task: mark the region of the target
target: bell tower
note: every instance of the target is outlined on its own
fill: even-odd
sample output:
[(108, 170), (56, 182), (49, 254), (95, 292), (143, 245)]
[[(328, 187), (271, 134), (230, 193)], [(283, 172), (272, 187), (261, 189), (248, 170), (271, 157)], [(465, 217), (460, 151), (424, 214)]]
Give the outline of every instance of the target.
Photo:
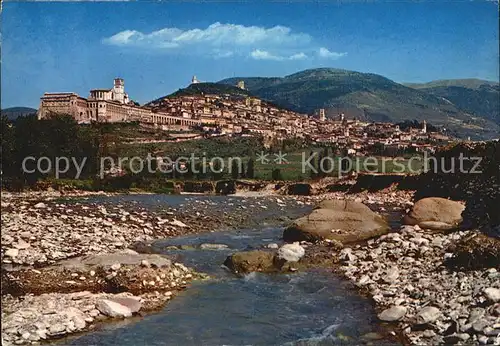
[(112, 90), (113, 94), (113, 99), (122, 103), (126, 102), (125, 101), (124, 81), (122, 78), (115, 78), (114, 81), (114, 85)]

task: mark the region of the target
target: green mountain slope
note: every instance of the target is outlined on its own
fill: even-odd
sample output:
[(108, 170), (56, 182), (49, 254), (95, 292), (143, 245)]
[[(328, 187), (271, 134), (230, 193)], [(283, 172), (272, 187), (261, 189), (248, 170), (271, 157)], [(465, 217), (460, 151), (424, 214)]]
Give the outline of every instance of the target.
[(485, 80), (477, 79), (450, 79), (448, 80), (438, 80), (425, 83), (403, 83), (403, 85), (413, 88), (418, 89), (424, 89), (438, 87), (461, 87), (471, 89), (478, 89), (483, 86), (494, 86), (498, 87), (498, 82), (489, 81)]
[(462, 110), (471, 114), (488, 119), (500, 126), (500, 88), (499, 84), (494, 82), (475, 79), (462, 79), (460, 80), (449, 80), (435, 81), (423, 84), (406, 84), (409, 86), (439, 97), (445, 98), (457, 106)]
[(345, 114), (356, 114), (357, 117), (375, 121), (399, 122), (409, 120), (427, 121), (433, 124), (446, 127), (464, 137), (470, 136), (477, 139), (482, 138), (497, 138), (500, 131), (498, 126), (487, 119), (469, 114), (447, 99), (433, 94), (397, 83), (382, 76), (375, 74), (328, 68), (321, 68), (302, 71), (282, 78), (232, 78), (223, 80), (218, 83), (234, 85), (242, 79), (250, 92), (263, 99), (271, 101), (281, 106), (305, 113), (310, 113), (319, 108), (327, 108), (327, 116), (336, 116), (345, 110), (350, 110)]
[(229, 95), (237, 97), (245, 97), (250, 95), (249, 91), (238, 88), (234, 86), (224, 84), (212, 83), (195, 83), (197, 84), (192, 84), (185, 88), (179, 90), (169, 95), (161, 97), (146, 104), (146, 105), (150, 105), (155, 103), (167, 97), (175, 97), (197, 95), (208, 95), (212, 94), (217, 95)]

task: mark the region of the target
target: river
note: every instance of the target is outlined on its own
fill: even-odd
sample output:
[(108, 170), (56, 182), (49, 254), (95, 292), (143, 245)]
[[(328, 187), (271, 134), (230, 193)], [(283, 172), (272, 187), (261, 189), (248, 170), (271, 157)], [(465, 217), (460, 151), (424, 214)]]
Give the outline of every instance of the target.
[[(363, 335), (373, 332), (383, 333), (370, 301), (358, 295), (352, 285), (342, 280), (327, 270), (319, 269), (301, 273), (279, 274), (267, 274), (253, 273), (243, 277), (238, 277), (229, 272), (222, 264), (227, 256), (236, 251), (255, 249), (269, 243), (281, 244), (282, 227), (261, 227), (220, 232), (211, 232), (157, 241), (154, 245), (156, 250), (202, 272), (208, 273), (212, 279), (194, 284), (176, 297), (161, 312), (119, 323), (105, 323), (93, 332), (64, 342), (71, 345), (187, 345), (315, 345), (362, 344)], [(214, 244), (225, 244), (229, 248), (216, 250), (202, 250), (198, 246), (205, 243)], [(158, 206), (158, 196), (151, 195), (152, 202), (142, 195), (138, 203)], [(180, 203), (178, 198), (161, 197), (164, 202)], [(393, 344), (389, 341), (377, 340), (375, 344)], [(226, 200), (222, 198), (217, 200), (227, 205)], [(183, 250), (174, 247), (184, 245)]]

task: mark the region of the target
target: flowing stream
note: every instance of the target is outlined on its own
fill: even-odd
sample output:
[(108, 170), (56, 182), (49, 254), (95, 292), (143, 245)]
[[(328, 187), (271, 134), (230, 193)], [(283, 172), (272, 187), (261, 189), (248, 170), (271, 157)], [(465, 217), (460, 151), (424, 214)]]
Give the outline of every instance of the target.
[[(363, 344), (362, 336), (371, 332), (382, 332), (370, 301), (358, 295), (352, 286), (328, 271), (319, 269), (301, 273), (279, 274), (267, 274), (253, 273), (243, 277), (238, 277), (229, 272), (222, 264), (227, 256), (236, 251), (255, 249), (270, 243), (281, 244), (282, 228), (271, 227), (207, 233), (157, 241), (154, 246), (158, 251), (202, 272), (208, 273), (213, 279), (195, 283), (168, 303), (164, 309), (158, 313), (118, 323), (105, 324), (95, 331), (66, 342), (72, 345), (239, 345), (316, 345)], [(198, 248), (202, 244), (225, 244), (228, 248), (215, 250), (205, 250)], [(373, 341), (376, 345), (393, 343), (385, 339)], [(183, 249), (175, 248), (182, 245)]]

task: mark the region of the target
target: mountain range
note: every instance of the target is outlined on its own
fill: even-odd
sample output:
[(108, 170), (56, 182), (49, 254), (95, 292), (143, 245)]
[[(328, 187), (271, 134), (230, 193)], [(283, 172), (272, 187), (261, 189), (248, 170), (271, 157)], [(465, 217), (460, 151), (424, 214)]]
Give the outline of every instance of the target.
[(1, 111), (1, 115), (4, 116), (8, 116), (6, 117), (10, 120), (18, 119), (16, 117), (29, 115), (37, 113), (37, 109), (35, 109), (28, 107), (9, 107), (11, 108), (2, 109)]
[(500, 114), (499, 110), (500, 96), (500, 88), (499, 83), (476, 79), (457, 79), (453, 80), (440, 80), (421, 84), (409, 83), (405, 85), (449, 100), (461, 109), (469, 113), (486, 118), (500, 125)]
[(221, 80), (220, 84), (236, 85), (240, 81), (244, 81), (246, 89), (253, 95), (276, 104), (279, 106), (299, 112), (309, 114), (320, 108), (325, 108), (328, 117), (335, 117), (342, 113), (349, 117), (373, 121), (400, 122), (407, 120), (426, 121), (446, 129), (453, 134), (463, 138), (470, 137), (474, 139), (500, 138), (499, 102), (499, 83), (479, 80), (459, 80), (437, 81), (424, 84), (401, 84), (376, 74), (329, 68), (320, 68), (307, 70), (283, 77), (237, 77)]
[[(408, 121), (426, 121), (431, 124), (445, 129), (454, 136), (478, 140), (500, 138), (500, 83), (476, 79), (459, 79), (434, 81), (427, 83), (398, 83), (379, 75), (332, 68), (320, 68), (306, 70), (283, 77), (236, 77), (222, 80), (216, 83), (205, 83), (193, 84), (165, 97), (199, 94), (231, 94), (239, 96), (254, 96), (279, 107), (306, 114), (313, 114), (317, 109), (325, 108), (327, 117), (334, 118), (344, 113), (347, 118), (356, 118), (362, 120), (398, 123)], [(13, 107), (2, 110), (2, 115), (6, 115), (11, 120), (19, 116), (35, 113), (36, 109), (24, 107)], [(244, 81), (246, 90), (235, 87), (239, 81)]]

